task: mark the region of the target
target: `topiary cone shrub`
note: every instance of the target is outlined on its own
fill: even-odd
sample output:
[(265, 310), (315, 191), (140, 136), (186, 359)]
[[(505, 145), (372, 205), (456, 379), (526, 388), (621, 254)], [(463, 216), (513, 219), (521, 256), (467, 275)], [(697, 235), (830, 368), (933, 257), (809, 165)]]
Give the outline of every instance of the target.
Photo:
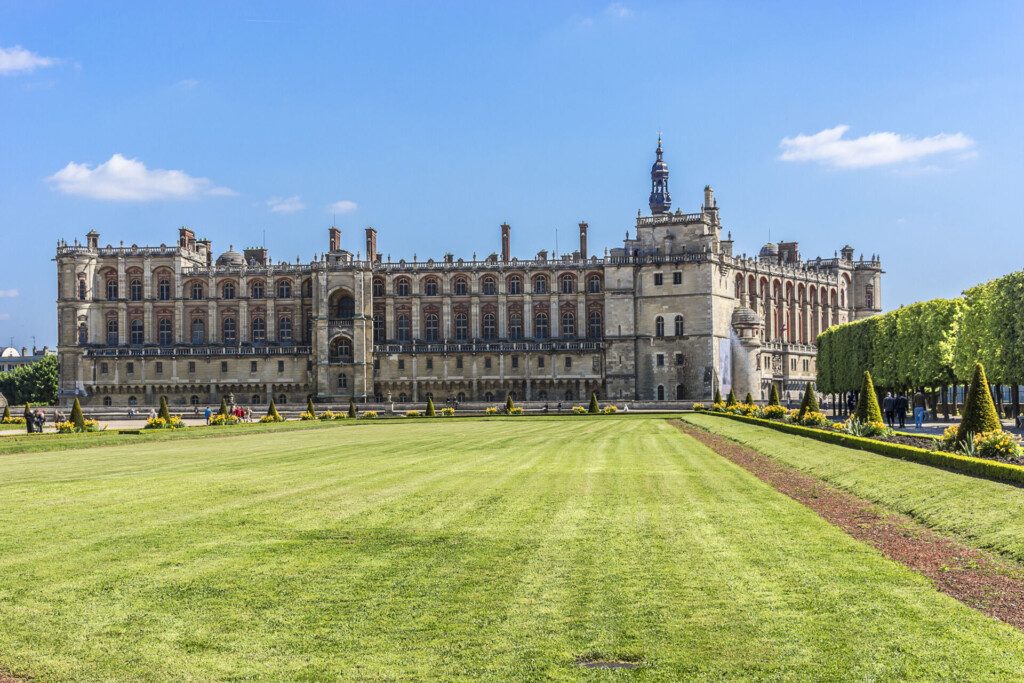
[(747, 392), (744, 399), (744, 403), (748, 405), (753, 404), (753, 398), (750, 392)]
[(993, 431), (1002, 431), (1002, 426), (993, 401), (984, 368), (981, 363), (976, 363), (969, 389), (964, 404), (961, 421), (957, 434), (957, 440), (964, 441), (969, 433), (975, 435)]
[(271, 418), (273, 421), (278, 422), (283, 421), (283, 420), (276, 406), (275, 402), (273, 398), (271, 398), (268, 408), (267, 417)]
[(716, 386), (716, 388), (713, 395), (713, 403), (718, 404), (718, 403), (722, 403), (722, 398), (720, 392), (720, 391)]
[(79, 399), (75, 397), (71, 412), (70, 421), (74, 424), (75, 430), (80, 432), (85, 430), (85, 419), (80, 404)]
[(5, 404), (3, 414), (1, 419), (6, 422), (10, 420), (11, 416), (9, 408), (9, 406)]
[(228, 411), (228, 407), (226, 401), (226, 399), (222, 397), (220, 408), (218, 414), (222, 416), (228, 416), (229, 412)]
[(357, 413), (354, 398), (350, 398), (349, 406), (348, 409), (347, 416), (351, 418), (357, 418)]
[(508, 393), (505, 407), (507, 413), (511, 413), (515, 405), (511, 394)]
[(170, 421), (170, 414), (168, 405), (165, 397), (161, 396), (159, 409), (158, 413), (158, 417), (163, 419), (169, 423)]
[(307, 405), (306, 410), (309, 414), (315, 416), (317, 415), (315, 407), (311, 397), (307, 401)]
[(865, 371), (863, 377), (863, 381), (858, 402), (855, 410), (854, 417), (862, 423), (878, 422), (882, 422), (882, 416), (876, 393), (871, 375), (869, 371)]
[(808, 412), (820, 412), (820, 408), (818, 402), (812, 383), (808, 380), (798, 413), (798, 419), (802, 419)]
[(432, 397), (428, 397), (425, 413), (426, 417), (436, 417), (435, 408), (432, 399)]
[(593, 392), (591, 396), (590, 401), (588, 408), (588, 414), (596, 414), (600, 413), (600, 409), (598, 401), (596, 396), (596, 392)]
[(777, 387), (773, 382), (771, 389), (768, 405), (775, 406), (781, 406), (780, 398)]
[(734, 392), (731, 388), (726, 399), (726, 407), (734, 407), (737, 403)]

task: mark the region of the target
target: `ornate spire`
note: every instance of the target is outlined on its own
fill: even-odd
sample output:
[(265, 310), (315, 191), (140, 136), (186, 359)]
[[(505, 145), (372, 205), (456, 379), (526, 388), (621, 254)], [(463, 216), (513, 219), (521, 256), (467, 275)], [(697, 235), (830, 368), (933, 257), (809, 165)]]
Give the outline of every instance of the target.
[(668, 186), (669, 169), (663, 158), (662, 139), (659, 131), (656, 153), (656, 160), (652, 167), (651, 174), (652, 188), (649, 200), (649, 204), (652, 214), (664, 214), (669, 212), (671, 208), (671, 197)]

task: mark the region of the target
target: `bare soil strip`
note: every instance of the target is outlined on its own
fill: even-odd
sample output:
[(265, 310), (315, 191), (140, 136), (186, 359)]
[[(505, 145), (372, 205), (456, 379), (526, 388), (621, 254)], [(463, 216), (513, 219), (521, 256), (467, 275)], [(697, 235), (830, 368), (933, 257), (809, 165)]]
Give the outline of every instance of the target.
[(678, 428), (719, 454), (742, 467), (786, 495), (812, 509), (825, 519), (851, 536), (876, 548), (888, 558), (928, 577), (938, 590), (981, 612), (1024, 630), (1024, 569), (1009, 561), (967, 546), (953, 539), (940, 535), (906, 516), (881, 510), (870, 502), (834, 488), (818, 479), (778, 462), (755, 450), (687, 423), (672, 421)]

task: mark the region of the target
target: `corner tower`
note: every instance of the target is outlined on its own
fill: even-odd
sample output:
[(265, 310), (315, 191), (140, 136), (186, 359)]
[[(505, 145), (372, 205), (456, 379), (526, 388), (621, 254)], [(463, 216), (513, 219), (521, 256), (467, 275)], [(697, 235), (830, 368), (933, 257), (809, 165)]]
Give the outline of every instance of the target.
[(671, 210), (671, 198), (668, 185), (669, 172), (667, 164), (663, 160), (662, 140), (659, 132), (656, 158), (651, 170), (651, 176), (652, 188), (649, 200), (649, 205), (653, 215), (665, 214)]

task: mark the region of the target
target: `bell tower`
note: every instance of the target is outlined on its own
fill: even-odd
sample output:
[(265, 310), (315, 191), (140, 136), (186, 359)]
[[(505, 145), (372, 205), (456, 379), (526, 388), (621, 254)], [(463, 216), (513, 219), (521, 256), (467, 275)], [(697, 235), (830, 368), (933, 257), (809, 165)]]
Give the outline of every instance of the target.
[(669, 213), (671, 208), (671, 198), (668, 185), (669, 169), (663, 159), (663, 155), (661, 134), (659, 132), (656, 154), (656, 160), (652, 166), (651, 173), (652, 188), (649, 200), (649, 204), (652, 214), (656, 215)]

